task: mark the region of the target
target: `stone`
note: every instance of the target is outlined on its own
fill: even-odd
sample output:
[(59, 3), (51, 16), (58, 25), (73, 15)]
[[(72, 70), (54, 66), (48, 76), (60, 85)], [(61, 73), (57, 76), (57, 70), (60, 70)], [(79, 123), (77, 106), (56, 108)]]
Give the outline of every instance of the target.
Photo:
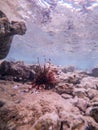
[(87, 125), (86, 126), (86, 130), (98, 130), (98, 123), (96, 123), (96, 122), (93, 118), (89, 116), (85, 116), (84, 119)]
[(80, 78), (75, 75), (72, 76), (74, 77), (70, 76), (68, 79), (68, 83), (76, 84), (80, 84)]
[(57, 85), (56, 88), (57, 93), (62, 94), (64, 93), (73, 95), (73, 85), (72, 85), (65, 83), (61, 83)]
[(60, 123), (59, 118), (57, 114), (53, 112), (54, 113), (48, 113), (38, 119), (33, 126), (33, 127), (30, 128), (30, 130), (60, 130)]
[(73, 92), (75, 96), (80, 97), (78, 98), (83, 98), (87, 97), (86, 91), (88, 91), (86, 89), (82, 88), (74, 88), (74, 92)]
[(86, 111), (86, 115), (89, 116), (91, 116), (98, 124), (98, 106), (93, 106), (89, 107)]
[(2, 59), (6, 57), (10, 49), (11, 44), (12, 42), (13, 36), (17, 34), (20, 35), (24, 35), (27, 29), (26, 30), (26, 26), (24, 22), (12, 21), (10, 22), (6, 15), (0, 10), (0, 59)]
[(74, 66), (70, 66), (68, 67), (63, 67), (62, 70), (64, 73), (70, 72), (74, 72), (75, 71), (75, 67)]
[(94, 119), (98, 124), (98, 107), (93, 107), (90, 112), (90, 116), (94, 118)]
[(0, 71), (1, 79), (9, 80), (13, 80), (18, 82), (22, 82), (29, 81), (31, 80), (32, 82), (34, 78), (34, 71), (28, 66), (24, 65), (24, 63), (19, 61), (20, 62), (13, 62), (5, 61), (1, 63), (0, 66)]
[(80, 83), (81, 87), (82, 87), (86, 89), (95, 89), (96, 90), (97, 89), (98, 79), (98, 78), (90, 77), (92, 76), (86, 76), (88, 77), (84, 77), (83, 80), (82, 78)]
[(0, 107), (3, 107), (5, 104), (5, 102), (1, 100), (0, 101)]
[(90, 75), (96, 77), (98, 77), (98, 67), (97, 67), (93, 69), (92, 70), (92, 71)]
[(85, 112), (85, 111), (87, 108), (89, 104), (90, 103), (85, 100), (81, 98), (78, 98), (78, 100), (76, 104), (76, 105), (80, 110), (81, 111)]
[(62, 94), (61, 93), (62, 98), (67, 99), (72, 98), (72, 96), (68, 94), (64, 94), (66, 93)]
[(87, 91), (87, 95), (90, 100), (91, 100), (98, 95), (98, 92), (96, 90), (92, 89), (88, 89)]

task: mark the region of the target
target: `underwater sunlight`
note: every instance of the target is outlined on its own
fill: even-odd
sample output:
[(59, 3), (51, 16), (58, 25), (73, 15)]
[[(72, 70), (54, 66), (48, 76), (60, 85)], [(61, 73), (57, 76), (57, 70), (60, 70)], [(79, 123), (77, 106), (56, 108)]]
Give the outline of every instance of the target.
[[(4, 4), (6, 8), (1, 7), (1, 8), (7, 15), (9, 19), (18, 19), (26, 22), (27, 30), (26, 34), (22, 37), (23, 36), (15, 36), (9, 54), (6, 59), (9, 60), (17, 61), (18, 60), (22, 60), (26, 63), (36, 63), (37, 59), (38, 56), (41, 62), (43, 62), (45, 58), (47, 59), (51, 59), (52, 63), (56, 64), (57, 65), (68, 66), (70, 65), (80, 69), (87, 70), (92, 68), (98, 65), (98, 12), (98, 0), (23, 0), (14, 0), (14, 2), (12, 5), (11, 1), (8, 1), (9, 4), (3, 3), (5, 2), (0, 2), (0, 6)], [(9, 5), (13, 7), (10, 9)], [(9, 12), (5, 9), (8, 8)], [(12, 18), (12, 14), (13, 14), (13, 18)]]

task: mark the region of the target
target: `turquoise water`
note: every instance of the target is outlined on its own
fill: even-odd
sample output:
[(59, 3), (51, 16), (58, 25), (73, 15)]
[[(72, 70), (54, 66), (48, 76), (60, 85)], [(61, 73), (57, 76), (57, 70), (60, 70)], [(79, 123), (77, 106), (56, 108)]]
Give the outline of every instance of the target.
[(17, 0), (19, 3), (19, 11), (17, 8), (17, 11), (22, 18), (26, 22), (27, 28), (27, 33), (23, 36), (18, 36), (14, 37), (14, 38), (10, 52), (7, 58), (9, 60), (22, 60), (27, 63), (36, 63), (37, 61), (37, 57), (39, 57), (41, 63), (42, 62), (43, 62), (45, 58), (48, 59), (46, 60), (51, 59), (52, 63), (59, 65), (65, 66), (72, 65), (76, 67), (76, 68), (83, 69), (83, 70), (90, 69), (97, 65), (98, 65), (98, 6), (98, 2), (94, 0), (58, 0), (25, 0)]

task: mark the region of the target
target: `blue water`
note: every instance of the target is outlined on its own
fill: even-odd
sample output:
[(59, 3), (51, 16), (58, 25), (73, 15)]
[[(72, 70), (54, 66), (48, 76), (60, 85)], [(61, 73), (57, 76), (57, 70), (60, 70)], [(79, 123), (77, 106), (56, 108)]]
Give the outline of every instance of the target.
[(40, 62), (44, 62), (44, 59), (51, 59), (52, 63), (59, 65), (66, 66), (72, 65), (76, 67), (77, 68), (85, 70), (90, 69), (98, 65), (98, 12), (97, 1), (92, 1), (88, 0), (75, 2), (71, 1), (65, 0), (38, 0), (37, 2), (33, 3), (32, 4), (32, 0), (29, 0), (23, 3), (23, 1), (21, 0), (17, 0), (20, 2), (19, 7), (22, 8), (18, 11), (19, 15), (22, 9), (23, 15), (22, 13), (21, 15), (25, 21), (27, 26), (27, 33), (23, 36), (16, 36), (13, 41), (10, 52), (7, 58), (9, 60), (22, 60), (26, 63), (36, 63), (37, 61), (37, 57), (39, 57), (40, 61)]

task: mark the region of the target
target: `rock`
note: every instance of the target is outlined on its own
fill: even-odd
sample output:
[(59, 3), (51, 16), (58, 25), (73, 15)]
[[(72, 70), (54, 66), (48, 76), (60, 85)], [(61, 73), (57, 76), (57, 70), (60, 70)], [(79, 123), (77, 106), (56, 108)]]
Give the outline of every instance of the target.
[(75, 96), (76, 96), (80, 98), (86, 98), (87, 96), (86, 92), (87, 90), (83, 88), (74, 88), (74, 92), (73, 92)]
[(86, 76), (88, 77), (84, 77), (83, 80), (82, 78), (80, 83), (81, 87), (82, 87), (86, 89), (95, 89), (96, 90), (97, 89), (98, 79), (98, 78), (93, 78), (95, 77)]
[(91, 116), (98, 124), (98, 106), (93, 106), (89, 107), (86, 111), (86, 115), (89, 116)]
[(5, 102), (0, 100), (0, 107), (3, 107), (5, 104)]
[(80, 84), (80, 78), (75, 75), (72, 76), (74, 77), (69, 77), (68, 82), (69, 83), (76, 84)]
[(68, 67), (63, 67), (62, 70), (64, 73), (70, 72), (74, 72), (75, 71), (75, 67), (74, 66), (70, 66)]
[(90, 74), (91, 76), (98, 77), (98, 67), (94, 68)]
[(76, 104), (76, 105), (81, 111), (85, 112), (85, 111), (87, 108), (89, 104), (90, 103), (85, 100), (80, 98), (78, 98), (78, 100)]
[(98, 106), (98, 102), (94, 102), (90, 104), (93, 106)]
[(98, 130), (98, 123), (95, 122), (93, 118), (89, 116), (85, 116), (84, 119), (86, 123), (86, 127), (87, 125), (86, 130)]
[(20, 22), (14, 21), (10, 22), (5, 14), (1, 11), (0, 12), (0, 59), (2, 59), (6, 57), (10, 49), (11, 44), (12, 42), (13, 36), (17, 34), (22, 35), (24, 35), (26, 31), (26, 26), (24, 22)]
[(62, 94), (61, 93), (62, 98), (67, 99), (72, 98), (72, 96), (68, 94), (64, 94), (66, 93)]
[(70, 98), (68, 101), (80, 110), (81, 114), (83, 113), (84, 114), (86, 110), (89, 105), (89, 102), (87, 100), (80, 98), (79, 99), (76, 95), (74, 98)]
[(97, 95), (90, 101), (93, 102), (98, 102), (98, 95)]
[(88, 89), (87, 91), (87, 95), (90, 100), (91, 100), (98, 95), (98, 92), (96, 90), (92, 89)]
[(90, 116), (94, 118), (94, 119), (98, 124), (98, 107), (93, 107), (90, 112)]
[(57, 114), (53, 112), (54, 113), (49, 113), (48, 115), (48, 113), (43, 116), (37, 120), (33, 126), (33, 127), (30, 128), (30, 130), (60, 130), (60, 123), (59, 118)]
[(26, 27), (24, 22), (11, 21), (10, 28), (11, 30), (10, 35), (16, 35), (16, 34), (20, 35), (24, 35), (26, 31)]
[(63, 76), (63, 81), (65, 81), (67, 83), (71, 84), (76, 85), (80, 84), (81, 78), (82, 78), (81, 75), (80, 76), (78, 72), (69, 72), (64, 75)]
[(1, 63), (0, 66), (0, 71), (1, 79), (11, 80), (18, 81), (19, 83), (19, 81), (23, 82), (31, 80), (32, 82), (34, 78), (34, 71), (32, 70), (31, 69), (29, 66), (24, 65), (24, 63), (22, 62), (11, 62), (5, 61)]
[(62, 94), (64, 93), (73, 95), (73, 85), (72, 85), (65, 83), (61, 83), (57, 85), (56, 88), (57, 93)]

